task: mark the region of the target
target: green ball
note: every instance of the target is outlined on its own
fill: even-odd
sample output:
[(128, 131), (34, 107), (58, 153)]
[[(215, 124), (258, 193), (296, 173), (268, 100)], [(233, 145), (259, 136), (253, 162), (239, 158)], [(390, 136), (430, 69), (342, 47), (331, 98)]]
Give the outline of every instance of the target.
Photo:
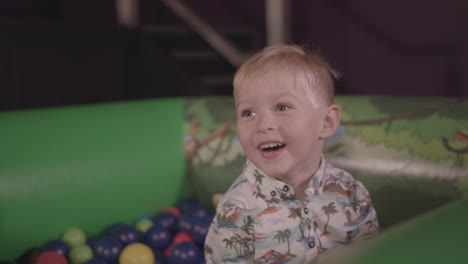
[(135, 228), (141, 233), (143, 234), (147, 232), (154, 224), (153, 221), (145, 219), (146, 220), (142, 220), (138, 221), (135, 225)]
[(82, 229), (75, 227), (73, 227), (68, 229), (63, 233), (62, 240), (71, 247), (85, 244), (86, 242), (86, 236)]
[(81, 264), (89, 260), (93, 257), (93, 252), (91, 248), (87, 245), (85, 244), (81, 244), (83, 245), (79, 245), (72, 247), (70, 251), (68, 256), (72, 264)]

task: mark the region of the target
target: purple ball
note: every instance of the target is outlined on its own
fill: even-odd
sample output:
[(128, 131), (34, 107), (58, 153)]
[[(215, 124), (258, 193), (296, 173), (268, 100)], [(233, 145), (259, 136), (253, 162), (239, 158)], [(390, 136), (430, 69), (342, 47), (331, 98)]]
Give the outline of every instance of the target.
[(170, 263), (175, 264), (198, 264), (203, 260), (203, 256), (201, 252), (195, 244), (188, 242), (183, 242), (179, 244), (178, 244), (173, 247), (169, 256), (170, 260)]
[(124, 244), (116, 238), (112, 237), (105, 237), (101, 239), (95, 244), (94, 252), (96, 257), (108, 262), (113, 262), (118, 260), (119, 255), (122, 250), (124, 246)]
[(42, 247), (42, 252), (48, 251), (52, 251), (56, 252), (61, 255), (66, 257), (69, 251), (69, 249), (68, 245), (64, 242), (60, 240), (49, 240), (51, 241), (47, 241)]
[(146, 233), (144, 239), (144, 241), (150, 248), (155, 249), (161, 251), (165, 249), (171, 244), (173, 236), (170, 230), (161, 226), (152, 226)]

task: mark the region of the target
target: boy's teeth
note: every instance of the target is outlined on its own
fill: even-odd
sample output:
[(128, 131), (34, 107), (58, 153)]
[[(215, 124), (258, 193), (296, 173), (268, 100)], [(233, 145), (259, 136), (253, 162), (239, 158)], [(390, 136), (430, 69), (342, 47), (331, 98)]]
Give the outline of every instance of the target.
[(283, 145), (279, 143), (265, 143), (267, 144), (262, 144), (260, 147), (262, 150), (270, 148), (279, 147)]

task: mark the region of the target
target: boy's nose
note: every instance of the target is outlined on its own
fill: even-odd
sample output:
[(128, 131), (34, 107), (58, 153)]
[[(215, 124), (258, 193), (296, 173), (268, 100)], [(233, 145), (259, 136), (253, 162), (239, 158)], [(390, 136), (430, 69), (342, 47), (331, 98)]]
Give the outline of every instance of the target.
[(257, 132), (260, 133), (265, 133), (269, 131), (271, 131), (275, 129), (275, 126), (273, 121), (271, 117), (265, 116), (263, 116), (258, 118), (257, 128)]

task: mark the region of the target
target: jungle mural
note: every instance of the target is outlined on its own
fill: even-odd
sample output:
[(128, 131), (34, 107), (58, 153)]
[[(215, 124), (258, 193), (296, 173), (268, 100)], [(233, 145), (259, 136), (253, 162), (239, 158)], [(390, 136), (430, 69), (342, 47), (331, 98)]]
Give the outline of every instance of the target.
[[(352, 173), (354, 177), (363, 182), (370, 192), (379, 216), (382, 227), (389, 226), (454, 200), (468, 196), (468, 98), (348, 96), (337, 96), (335, 101), (341, 108), (341, 126), (333, 136), (327, 139), (324, 151), (327, 160), (335, 165)], [(239, 175), (243, 166), (245, 159), (236, 131), (234, 103), (231, 97), (185, 98), (185, 117), (184, 128), (188, 183), (198, 182), (190, 186), (191, 194), (207, 205), (213, 207), (212, 199), (214, 194), (223, 193)], [(333, 207), (325, 210), (332, 215)], [(279, 234), (280, 240), (288, 234)]]

